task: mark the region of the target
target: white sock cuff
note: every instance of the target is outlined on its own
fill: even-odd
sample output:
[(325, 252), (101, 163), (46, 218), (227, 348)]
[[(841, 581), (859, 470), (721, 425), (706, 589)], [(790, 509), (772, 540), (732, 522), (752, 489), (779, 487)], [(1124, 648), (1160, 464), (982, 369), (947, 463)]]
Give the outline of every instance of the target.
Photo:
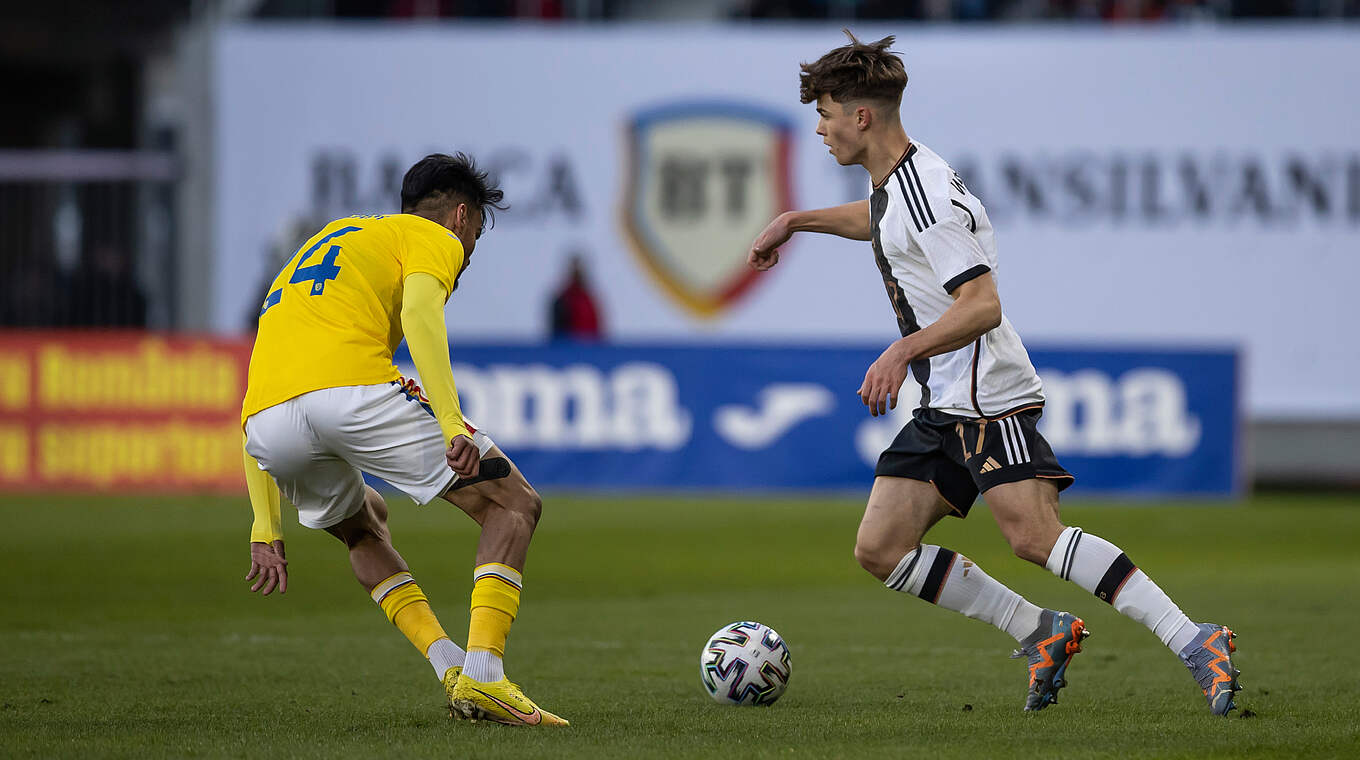
[(485, 683), (490, 683), (498, 681), (504, 677), (503, 663), (501, 658), (490, 651), (479, 650), (466, 653), (463, 673), (473, 680)]
[(415, 582), (410, 572), (400, 572), (393, 575), (377, 584), (371, 592), (371, 597), (375, 603), (381, 604), (384, 598), (393, 591), (400, 587)]
[(434, 669), (438, 678), (442, 679), (447, 672), (449, 668), (463, 665), (465, 657), (463, 650), (447, 638), (440, 638), (433, 642), (427, 650), (426, 655)]
[(1074, 557), (1083, 535), (1082, 529), (1071, 525), (1063, 530), (1050, 553), (1045, 565), (1048, 570), (1063, 579), (1069, 580)]
[(892, 590), (905, 592), (909, 586), (910, 580), (918, 564), (922, 547), (918, 547), (905, 554), (897, 566), (884, 582), (885, 586)]
[(487, 563), (474, 568), (474, 583), (485, 577), (495, 577), (517, 588), (522, 590), (522, 574), (509, 566), (499, 563)]

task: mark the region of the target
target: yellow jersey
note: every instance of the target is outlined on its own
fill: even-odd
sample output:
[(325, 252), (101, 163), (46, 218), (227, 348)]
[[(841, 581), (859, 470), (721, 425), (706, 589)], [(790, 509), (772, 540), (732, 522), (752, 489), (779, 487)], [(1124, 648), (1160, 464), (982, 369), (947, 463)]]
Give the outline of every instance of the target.
[(415, 273), (430, 274), (450, 293), (466, 259), (461, 241), (444, 226), (419, 216), (400, 214), (355, 216), (334, 220), (306, 242), (276, 277), (262, 306), (248, 373), (248, 385), (242, 411), (242, 424), (253, 414), (294, 397), (323, 388), (384, 383), (401, 377), (392, 356), (403, 337), (401, 318), (404, 278)]

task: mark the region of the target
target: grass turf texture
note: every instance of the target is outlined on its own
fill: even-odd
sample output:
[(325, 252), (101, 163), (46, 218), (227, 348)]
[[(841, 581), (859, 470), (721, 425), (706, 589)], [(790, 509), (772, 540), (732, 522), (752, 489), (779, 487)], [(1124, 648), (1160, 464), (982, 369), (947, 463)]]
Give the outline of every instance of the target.
[[(1144, 629), (1079, 589), (1013, 557), (981, 503), (967, 521), (947, 519), (930, 540), (961, 551), (1035, 602), (1082, 614), (1093, 632), (1055, 708), (1023, 715), (1024, 661), (1008, 660), (1012, 640), (988, 626), (886, 590), (857, 568), (850, 553), (861, 504), (847, 499), (550, 498), (530, 556), (523, 607), (509, 642), (507, 670), (536, 700), (574, 721), (559, 732), (450, 721), (432, 671), (355, 584), (338, 541), (295, 525), (287, 526), (291, 587), (287, 595), (258, 598), (245, 590), (248, 509), (243, 499), (23, 497), (0, 500), (5, 523), (0, 659), (0, 752), (7, 757), (766, 757), (1039, 757), (1335, 757), (1360, 755), (1360, 657), (1349, 636), (1360, 627), (1359, 509), (1352, 498), (1263, 496), (1241, 506), (1068, 505), (1064, 519), (1120, 544), (1195, 617), (1235, 627), (1249, 717), (1213, 718), (1185, 669)], [(714, 629), (737, 618), (765, 621), (787, 638), (794, 657), (788, 694), (772, 708), (730, 708), (713, 704), (698, 684), (698, 651)], [(394, 537), (455, 641), (465, 637), (475, 525), (450, 507), (418, 508), (393, 500)]]

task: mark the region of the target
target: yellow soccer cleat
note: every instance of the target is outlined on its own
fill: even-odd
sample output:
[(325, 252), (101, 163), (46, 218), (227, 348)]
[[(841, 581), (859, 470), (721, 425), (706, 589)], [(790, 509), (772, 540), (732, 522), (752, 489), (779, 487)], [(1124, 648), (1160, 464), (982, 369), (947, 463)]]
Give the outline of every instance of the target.
[[(504, 678), (492, 683), (479, 682), (461, 674), (449, 691), (452, 710), (463, 717), (474, 720), (486, 720), (509, 725), (542, 726), (569, 726), (569, 721), (539, 708), (534, 702), (525, 696), (520, 687)], [(446, 675), (446, 685), (450, 682)]]
[(446, 670), (443, 679), (443, 685), (447, 696), (449, 700), (449, 708), (451, 716), (456, 719), (461, 719), (464, 717), (460, 711), (454, 707), (453, 700), (453, 695), (456, 684), (461, 674), (462, 670), (462, 666), (452, 666)]

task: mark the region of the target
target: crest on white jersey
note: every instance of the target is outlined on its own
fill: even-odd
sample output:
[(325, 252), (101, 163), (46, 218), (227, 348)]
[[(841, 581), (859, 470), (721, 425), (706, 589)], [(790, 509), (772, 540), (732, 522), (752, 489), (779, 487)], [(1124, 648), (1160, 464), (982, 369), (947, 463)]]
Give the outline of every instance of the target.
[(778, 112), (744, 104), (705, 101), (668, 104), (639, 112), (629, 124), (623, 222), (634, 251), (665, 292), (697, 316), (709, 318), (719, 315), (757, 282), (757, 273), (745, 264), (750, 243), (771, 219), (792, 207), (790, 173), (791, 121)]

